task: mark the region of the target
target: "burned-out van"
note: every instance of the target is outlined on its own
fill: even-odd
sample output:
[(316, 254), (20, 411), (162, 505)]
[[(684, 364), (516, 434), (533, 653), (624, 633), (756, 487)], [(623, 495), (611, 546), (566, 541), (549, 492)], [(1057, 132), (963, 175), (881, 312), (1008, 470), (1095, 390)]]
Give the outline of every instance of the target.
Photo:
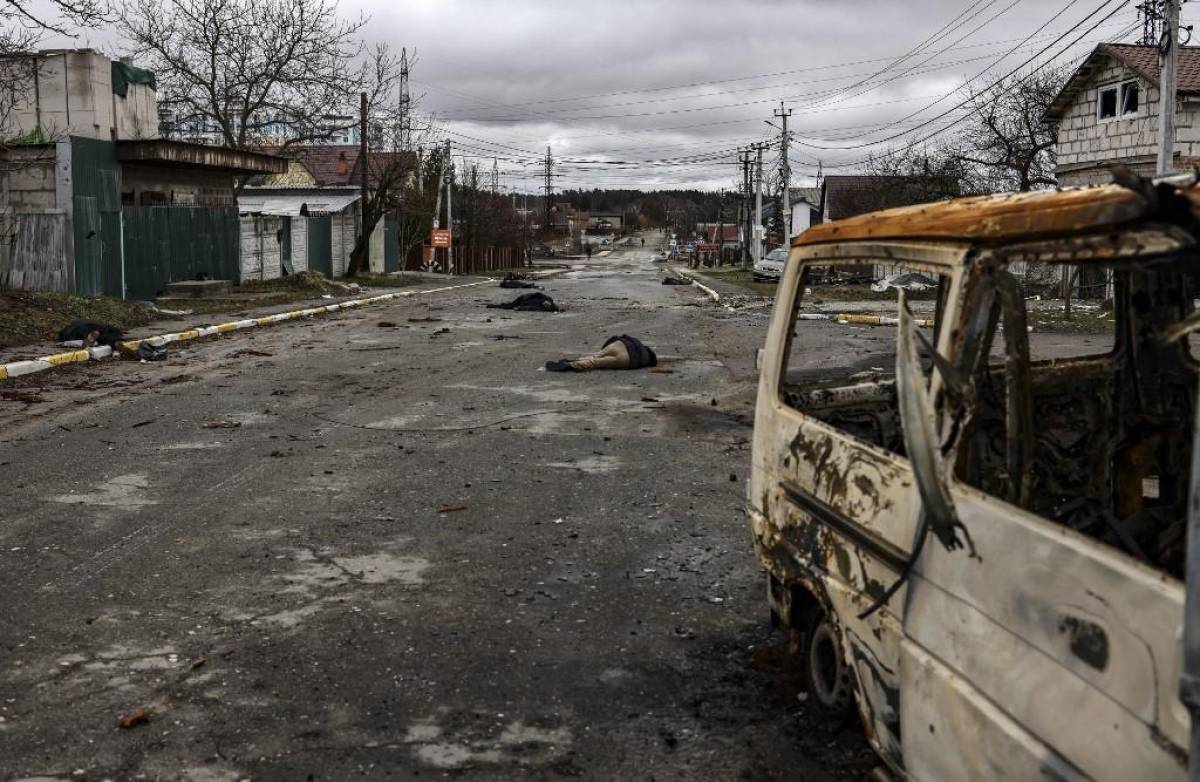
[[(1197, 563), (1193, 472), (1199, 365), (1191, 334), (1200, 328), (1200, 189), (1190, 177), (1144, 182), (1130, 178), (1126, 183), (1077, 190), (984, 197), (895, 209), (813, 227), (794, 241), (760, 360), (749, 512), (756, 551), (767, 569), (771, 616), (791, 633), (814, 705), (832, 719), (856, 712), (871, 743), (896, 778), (927, 780), (1074, 778), (1113, 780), (1184, 779), (1188, 769), (1192, 709), (1199, 695), (1200, 606), (1185, 614), (1189, 562)], [(817, 328), (837, 328), (799, 318), (806, 284), (832, 266), (876, 266), (876, 276), (915, 273), (933, 284), (919, 301), (897, 289), (895, 319), (883, 319), (892, 355), (873, 372), (842, 375), (804, 360)], [(1112, 332), (1087, 340), (1046, 340), (1029, 329), (1030, 290), (1046, 285), (1093, 292), (1111, 302)]]

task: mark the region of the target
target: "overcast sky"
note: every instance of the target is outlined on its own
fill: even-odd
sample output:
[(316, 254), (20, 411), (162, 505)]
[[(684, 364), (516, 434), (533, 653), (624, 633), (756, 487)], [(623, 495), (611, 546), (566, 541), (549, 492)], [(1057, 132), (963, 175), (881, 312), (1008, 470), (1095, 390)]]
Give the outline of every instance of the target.
[[(767, 123), (782, 98), (792, 110), (794, 185), (811, 183), (819, 159), (830, 174), (904, 139), (870, 145), (952, 109), (964, 82), (982, 73), (1000, 75), (1050, 46), (1035, 64), (1055, 55), (1067, 62), (1105, 40), (1133, 40), (1141, 34), (1133, 2), (1088, 0), (610, 0), (605, 3), (537, 0), (341, 0), (345, 14), (369, 13), (368, 40), (416, 50), (420, 58), (412, 73), (412, 91), (462, 153), (489, 172), (495, 155), (506, 188), (536, 188), (547, 143), (561, 164), (556, 186), (733, 187), (737, 177), (734, 148), (779, 135)], [(943, 126), (952, 116), (914, 132), (924, 135)], [(768, 166), (777, 164), (778, 144), (765, 157)], [(598, 165), (576, 161), (631, 161), (626, 165)], [(1200, 12), (1185, 4), (1184, 23)], [(1117, 8), (1117, 13), (1089, 34), (1088, 30)], [(841, 151), (816, 147), (859, 147)]]

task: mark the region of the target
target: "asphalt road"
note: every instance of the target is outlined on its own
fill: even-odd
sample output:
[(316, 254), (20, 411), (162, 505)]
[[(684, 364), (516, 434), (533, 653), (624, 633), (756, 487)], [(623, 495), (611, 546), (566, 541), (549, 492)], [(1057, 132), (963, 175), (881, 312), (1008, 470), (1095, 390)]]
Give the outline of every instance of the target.
[[(859, 735), (812, 721), (787, 665), (783, 639), (768, 627), (763, 581), (743, 513), (754, 383), (753, 356), (765, 329), (767, 309), (725, 310), (693, 288), (664, 287), (648, 250), (596, 258), (544, 284), (565, 313), (518, 313), (484, 308), (520, 292), (482, 286), (196, 344), (159, 365), (118, 362), (56, 370), (20, 385), (42, 402), (0, 401), (0, 478), (6, 490), (0, 515), (0, 778), (325, 780), (353, 778), (858, 779), (872, 767)], [(659, 351), (662, 372), (545, 373), (544, 361), (596, 350), (609, 334), (636, 335)], [(836, 344), (841, 326), (814, 324), (815, 344)], [(137, 709), (148, 715), (139, 725), (117, 727)], [(828, 350), (812, 349), (813, 362), (829, 362)]]

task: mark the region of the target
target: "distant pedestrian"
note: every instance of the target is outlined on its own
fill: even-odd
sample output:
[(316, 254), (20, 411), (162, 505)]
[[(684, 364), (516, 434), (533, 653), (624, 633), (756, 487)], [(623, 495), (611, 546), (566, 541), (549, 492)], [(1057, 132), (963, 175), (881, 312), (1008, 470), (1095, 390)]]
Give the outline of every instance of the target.
[(645, 248), (645, 238), (641, 238), (641, 247)]
[(592, 256), (592, 248), (590, 244), (587, 244), (585, 247), (586, 258), (590, 260)]

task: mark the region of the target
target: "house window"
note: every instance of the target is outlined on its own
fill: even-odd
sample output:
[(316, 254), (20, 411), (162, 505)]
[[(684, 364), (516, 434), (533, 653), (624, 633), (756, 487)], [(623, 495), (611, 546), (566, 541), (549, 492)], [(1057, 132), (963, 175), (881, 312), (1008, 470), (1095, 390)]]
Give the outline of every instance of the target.
[(1136, 114), (1138, 110), (1140, 97), (1138, 84), (1135, 82), (1127, 82), (1121, 85), (1121, 114), (1124, 115)]
[(1117, 116), (1117, 108), (1118, 88), (1116, 85), (1099, 89), (1099, 119), (1109, 119)]
[(1137, 114), (1140, 103), (1140, 90), (1137, 81), (1129, 81), (1121, 83), (1105, 86), (1098, 89), (1098, 116), (1099, 120), (1113, 119)]

